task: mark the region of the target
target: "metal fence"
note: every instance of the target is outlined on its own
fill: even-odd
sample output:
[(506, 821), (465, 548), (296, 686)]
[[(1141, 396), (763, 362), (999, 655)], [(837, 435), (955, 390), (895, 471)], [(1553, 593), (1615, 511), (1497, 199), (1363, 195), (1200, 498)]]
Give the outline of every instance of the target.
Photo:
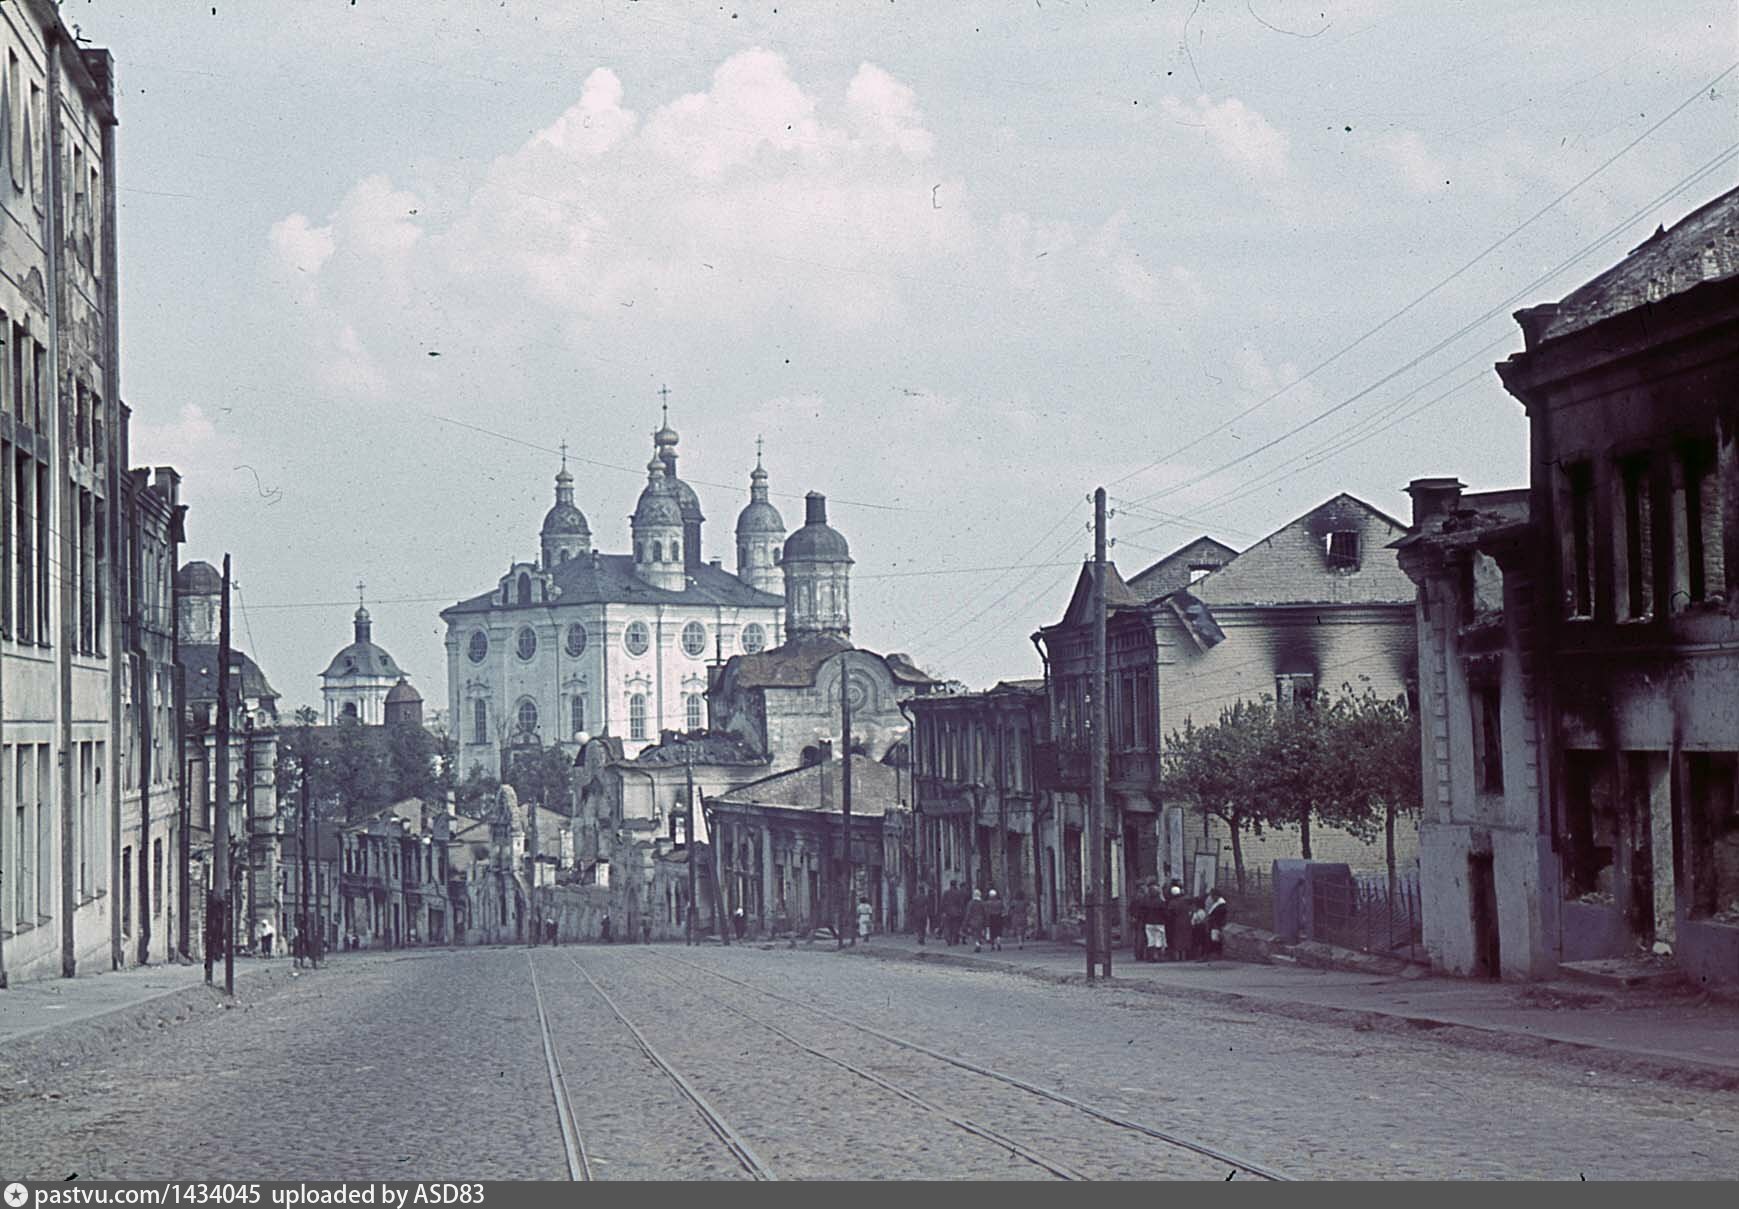
[[(1398, 878), (1395, 891), (1391, 896), (1386, 873), (1356, 874), (1352, 883), (1331, 881), (1317, 884), (1313, 893), (1309, 939), (1365, 952), (1415, 960), (1424, 958), (1419, 882), (1416, 871), (1410, 870)], [(1274, 890), (1269, 869), (1246, 869), (1243, 890), (1237, 890), (1234, 878), (1224, 879), (1231, 885), (1223, 891), (1231, 903), (1231, 921), (1265, 929), (1275, 927)]]
[(1314, 885), (1311, 939), (1374, 954), (1415, 959), (1423, 955), (1419, 884), (1416, 876), (1399, 879), (1392, 895), (1386, 880), (1325, 881)]

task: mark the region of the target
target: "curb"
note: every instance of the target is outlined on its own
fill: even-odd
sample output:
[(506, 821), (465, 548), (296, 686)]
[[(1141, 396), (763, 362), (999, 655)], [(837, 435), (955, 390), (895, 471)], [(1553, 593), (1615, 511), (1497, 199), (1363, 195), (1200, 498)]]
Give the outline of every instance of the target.
[[(1614, 1047), (1420, 1015), (1282, 1000), (1234, 992), (1112, 977), (1113, 989), (1164, 997), (1182, 998), (1313, 1023), (1330, 1023), (1349, 1027), (1354, 1031), (1411, 1035), (1428, 1031), (1436, 1040), (1486, 1051), (1541, 1058), (1702, 1090), (1739, 1091), (1739, 1070), (1692, 1059), (1618, 1049)], [(1007, 973), (1054, 985), (1089, 985), (1084, 974), (1058, 974), (1021, 964), (953, 954), (862, 947), (842, 952), (867, 958)]]

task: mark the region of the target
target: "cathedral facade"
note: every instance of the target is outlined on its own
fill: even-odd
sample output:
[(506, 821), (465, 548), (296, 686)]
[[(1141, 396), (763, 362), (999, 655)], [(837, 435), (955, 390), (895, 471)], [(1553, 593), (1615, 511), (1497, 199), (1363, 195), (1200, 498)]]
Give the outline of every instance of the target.
[(707, 727), (708, 666), (737, 655), (775, 648), (784, 642), (783, 521), (767, 497), (767, 474), (758, 461), (751, 477), (751, 497), (736, 526), (736, 573), (703, 558), (703, 515), (695, 491), (677, 476), (678, 435), (666, 422), (656, 434), (647, 479), (631, 519), (631, 552), (609, 555), (593, 548), (588, 521), (574, 502), (573, 478), (564, 463), (555, 480), (555, 502), (541, 526), (539, 558), (511, 563), (493, 589), (445, 609), (449, 707), (463, 776), (475, 768), (498, 778), (505, 753), (517, 748), (557, 746), (574, 752), (579, 735), (618, 737), (629, 759), (670, 731), (685, 733)]

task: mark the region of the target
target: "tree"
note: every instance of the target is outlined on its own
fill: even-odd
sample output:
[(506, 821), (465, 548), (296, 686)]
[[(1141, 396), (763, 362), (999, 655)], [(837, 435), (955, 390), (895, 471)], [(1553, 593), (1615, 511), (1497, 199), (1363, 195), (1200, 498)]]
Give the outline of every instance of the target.
[(1334, 771), (1326, 786), (1324, 817), (1367, 838), (1374, 840), (1379, 821), (1384, 835), (1389, 889), (1392, 896), (1397, 890), (1398, 875), (1395, 852), (1395, 827), (1400, 816), (1417, 816), (1422, 809), (1422, 784), (1419, 719), (1407, 709), (1405, 698), (1384, 699), (1367, 684), (1360, 693), (1345, 684), (1333, 710), (1334, 725), (1325, 732), (1324, 765)]
[(1253, 775), (1272, 762), (1270, 753), (1275, 745), (1275, 711), (1271, 700), (1256, 702), (1241, 701), (1223, 709), (1218, 722), (1199, 729), (1188, 721), (1182, 731), (1173, 731), (1162, 754), (1162, 782), (1167, 796), (1191, 800), (1207, 814), (1221, 819), (1229, 830), (1237, 883), (1241, 892), (1246, 884), (1241, 840), (1246, 830), (1259, 836), (1268, 817), (1269, 803), (1267, 788)]
[(569, 792), (573, 769), (570, 757), (557, 746), (513, 749), (510, 754), (507, 783), (513, 786), (521, 802), (540, 805), (566, 813), (569, 809)]

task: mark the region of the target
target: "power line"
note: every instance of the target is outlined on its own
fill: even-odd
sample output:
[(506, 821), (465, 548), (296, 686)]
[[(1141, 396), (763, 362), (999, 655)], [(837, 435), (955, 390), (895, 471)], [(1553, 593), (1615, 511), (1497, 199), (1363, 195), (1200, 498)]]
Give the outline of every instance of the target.
[[(1663, 117), (1519, 224), (1490, 244), (1471, 259), (1355, 339), (1286, 384), (1236, 415), (1180, 447), (1113, 481), (1112, 487), (1145, 473), (1228, 429), (1350, 352), (1453, 282), (1487, 256), (1534, 223), (1710, 91), (1739, 66), (1739, 62), (1735, 62), (1678, 104)], [(1144, 498), (1151, 499), (1166, 492), (1157, 492)]]

